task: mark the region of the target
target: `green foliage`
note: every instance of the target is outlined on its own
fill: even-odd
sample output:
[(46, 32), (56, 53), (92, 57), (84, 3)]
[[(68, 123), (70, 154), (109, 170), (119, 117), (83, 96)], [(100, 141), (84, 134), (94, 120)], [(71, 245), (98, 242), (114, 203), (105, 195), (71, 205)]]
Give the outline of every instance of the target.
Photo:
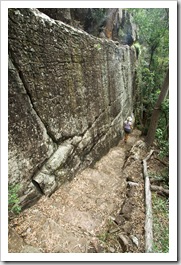
[[(168, 9), (160, 8), (139, 8), (134, 9), (128, 9), (127, 11), (131, 13), (137, 26), (139, 30), (138, 39), (135, 46), (137, 53), (141, 46), (141, 53), (139, 53), (138, 60), (136, 76), (136, 87), (135, 104), (134, 109), (135, 107), (136, 118), (142, 130), (143, 134), (146, 134), (150, 123), (152, 112), (161, 90), (163, 83), (166, 71), (168, 67), (169, 63), (169, 22)], [(167, 155), (168, 151), (168, 112), (169, 100), (167, 99), (162, 106), (160, 118), (158, 127), (159, 129), (157, 132), (157, 139), (162, 141), (158, 143), (162, 146), (161, 155), (163, 156)], [(137, 46), (139, 42), (140, 47)]]
[(134, 44), (133, 42), (133, 47), (134, 47), (136, 51), (137, 59), (141, 54), (141, 46), (139, 42), (135, 42)]
[(168, 31), (168, 9), (158, 8), (138, 8), (134, 9), (129, 9), (132, 14), (134, 18), (134, 20), (139, 27), (139, 37), (140, 43), (151, 47), (155, 46), (160, 45), (160, 41), (161, 39), (162, 43), (167, 41), (168, 43), (168, 37), (166, 31)]
[(124, 33), (122, 29), (120, 28), (119, 27), (118, 33), (118, 37), (121, 38), (124, 36)]
[(97, 50), (101, 50), (102, 49), (101, 44), (97, 43), (99, 44), (94, 44), (94, 46)]
[(167, 113), (168, 115), (169, 109), (169, 102), (168, 98), (166, 99), (165, 100), (162, 105), (161, 108), (162, 111)]
[(159, 173), (161, 174), (156, 175), (154, 174), (153, 178), (157, 181), (164, 183), (162, 184), (164, 188), (168, 189), (169, 185), (169, 170), (167, 166), (162, 172)]
[(160, 152), (159, 154), (160, 158), (168, 157), (169, 151), (169, 144), (167, 140), (164, 140), (164, 131), (162, 129), (158, 128), (157, 127), (156, 134), (156, 138), (159, 145)]
[(106, 242), (107, 239), (109, 235), (107, 231), (105, 232), (104, 232), (99, 235), (98, 236), (98, 237), (100, 241)]
[(104, 21), (106, 12), (106, 9), (104, 8), (91, 8), (90, 11), (91, 11), (90, 14), (90, 19), (96, 24), (100, 24)]
[(165, 253), (169, 252), (169, 217), (168, 200), (163, 198), (158, 197), (156, 194), (153, 194), (152, 198), (153, 218), (153, 231), (154, 241), (153, 248), (154, 252), (159, 253)]
[(14, 185), (9, 185), (8, 190), (8, 211), (16, 214), (20, 213), (21, 209), (20, 204), (19, 206), (20, 202), (18, 196), (18, 192), (20, 188), (20, 185), (18, 184)]
[(159, 157), (160, 155), (160, 158), (168, 157), (169, 155), (169, 141), (168, 143), (169, 135), (169, 125), (168, 127), (169, 121), (169, 101), (170, 100), (166, 99), (161, 106), (161, 113), (160, 118), (156, 132), (156, 139), (159, 146), (160, 152)]

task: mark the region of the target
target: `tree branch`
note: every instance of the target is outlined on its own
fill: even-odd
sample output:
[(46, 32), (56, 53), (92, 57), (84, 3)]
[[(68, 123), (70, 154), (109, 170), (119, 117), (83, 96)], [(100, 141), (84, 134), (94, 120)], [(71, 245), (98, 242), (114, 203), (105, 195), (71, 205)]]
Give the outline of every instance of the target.
[(163, 194), (167, 197), (169, 197), (169, 190), (167, 189), (162, 188), (164, 187), (153, 185), (151, 185), (151, 189), (152, 191), (156, 191), (160, 193), (162, 196)]

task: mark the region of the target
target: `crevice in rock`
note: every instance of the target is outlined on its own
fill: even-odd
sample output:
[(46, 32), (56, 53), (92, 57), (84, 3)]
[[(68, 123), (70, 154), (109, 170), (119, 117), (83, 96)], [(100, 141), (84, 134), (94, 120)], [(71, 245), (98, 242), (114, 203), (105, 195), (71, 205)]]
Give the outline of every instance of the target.
[(37, 190), (41, 195), (45, 195), (39, 183), (33, 179), (32, 178), (32, 182), (35, 187)]
[(40, 122), (43, 126), (47, 134), (52, 141), (56, 147), (57, 149), (57, 146), (58, 142), (54, 136), (50, 131), (46, 125), (42, 120), (37, 112), (32, 99), (31, 93), (29, 92), (28, 85), (25, 79), (22, 71), (20, 70), (19, 69), (18, 64), (17, 66), (16, 61), (13, 56), (13, 52), (11, 52), (11, 49), (9, 45), (9, 52), (11, 56), (10, 55), (13, 64), (15, 68), (16, 69), (20, 79), (23, 85), (30, 102), (31, 106), (34, 111)]
[(59, 145), (65, 142), (66, 141), (70, 140), (71, 141), (74, 137), (78, 136), (82, 136), (82, 134), (77, 134), (79, 135), (73, 134), (75, 135), (65, 135), (61, 136), (57, 141), (56, 139), (57, 144)]
[(30, 93), (28, 89), (28, 86), (25, 79), (22, 71), (17, 72), (19, 73), (19, 76), (23, 84), (27, 94), (31, 103), (32, 107), (36, 114), (39, 118), (41, 122), (44, 126), (44, 127), (46, 130), (47, 134), (52, 140), (55, 144), (59, 144), (58, 143), (56, 139), (52, 133), (50, 131), (46, 125), (42, 120), (38, 114), (34, 106), (34, 104)]

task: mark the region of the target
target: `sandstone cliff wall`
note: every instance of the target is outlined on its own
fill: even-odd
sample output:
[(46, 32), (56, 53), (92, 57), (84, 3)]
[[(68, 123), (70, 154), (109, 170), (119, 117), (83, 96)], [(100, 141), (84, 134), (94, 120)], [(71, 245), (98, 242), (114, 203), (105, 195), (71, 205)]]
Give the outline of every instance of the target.
[(42, 194), (49, 195), (63, 183), (72, 179), (78, 170), (82, 169), (96, 161), (121, 139), (123, 119), (132, 112), (133, 85), (134, 79), (136, 57), (134, 49), (127, 46), (116, 45), (113, 41), (97, 38), (63, 23), (52, 19), (35, 9), (9, 9), (9, 27), (8, 31), (9, 43), (9, 72), (8, 105), (9, 140), (8, 144), (9, 184), (21, 183), (21, 188), (19, 194), (22, 206), (30, 205), (39, 198)]

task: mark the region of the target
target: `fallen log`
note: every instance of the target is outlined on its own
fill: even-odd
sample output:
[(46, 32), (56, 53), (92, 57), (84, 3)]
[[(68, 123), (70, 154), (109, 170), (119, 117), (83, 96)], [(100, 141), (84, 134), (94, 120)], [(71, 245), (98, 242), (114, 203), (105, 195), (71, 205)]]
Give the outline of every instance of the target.
[(143, 173), (145, 180), (145, 206), (146, 210), (145, 223), (145, 252), (147, 253), (151, 253), (153, 250), (153, 231), (152, 226), (153, 221), (152, 214), (151, 193), (149, 176), (147, 170), (147, 162), (149, 158), (150, 158), (154, 151), (155, 150), (151, 150), (149, 154), (143, 161)]
[(165, 189), (161, 186), (151, 185), (151, 190), (154, 191), (161, 192), (161, 194), (163, 194), (167, 197), (169, 197), (169, 190), (167, 189)]

